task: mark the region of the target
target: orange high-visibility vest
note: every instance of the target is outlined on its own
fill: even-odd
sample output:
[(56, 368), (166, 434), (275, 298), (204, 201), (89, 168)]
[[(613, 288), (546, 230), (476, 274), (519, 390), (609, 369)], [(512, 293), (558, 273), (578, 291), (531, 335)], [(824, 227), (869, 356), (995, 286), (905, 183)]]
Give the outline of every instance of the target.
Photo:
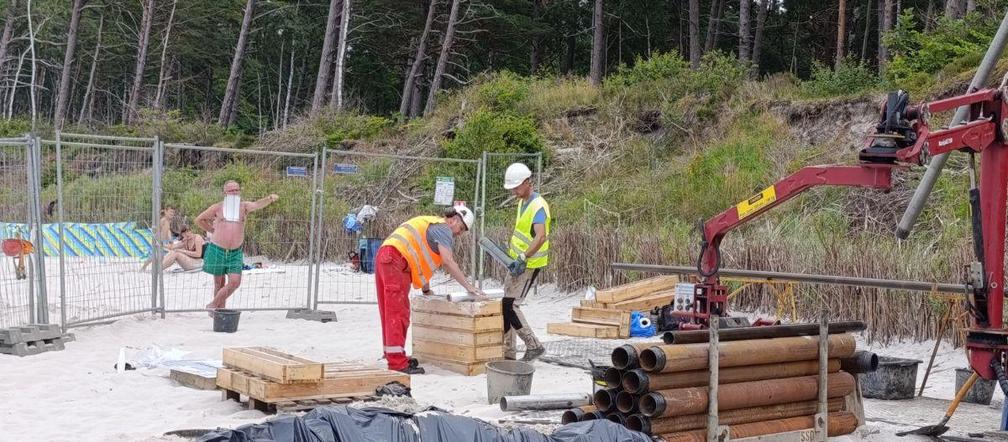
[(383, 242), (383, 246), (391, 246), (397, 249), (406, 260), (410, 267), (413, 287), (418, 289), (427, 285), (431, 279), (434, 270), (440, 267), (442, 263), (441, 256), (430, 248), (426, 239), (427, 228), (432, 224), (445, 222), (443, 218), (431, 216), (420, 216), (410, 219), (402, 224)]

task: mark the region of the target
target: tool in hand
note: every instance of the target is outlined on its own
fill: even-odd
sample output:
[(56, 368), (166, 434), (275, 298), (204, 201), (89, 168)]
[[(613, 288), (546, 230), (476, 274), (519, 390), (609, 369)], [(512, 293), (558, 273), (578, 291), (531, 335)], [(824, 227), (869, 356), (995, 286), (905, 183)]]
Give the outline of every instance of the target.
[(482, 249), (496, 261), (504, 266), (513, 275), (519, 275), (525, 271), (526, 267), (526, 263), (524, 259), (520, 259), (516, 260), (510, 257), (506, 252), (490, 239), (483, 236), (481, 236), (478, 242)]

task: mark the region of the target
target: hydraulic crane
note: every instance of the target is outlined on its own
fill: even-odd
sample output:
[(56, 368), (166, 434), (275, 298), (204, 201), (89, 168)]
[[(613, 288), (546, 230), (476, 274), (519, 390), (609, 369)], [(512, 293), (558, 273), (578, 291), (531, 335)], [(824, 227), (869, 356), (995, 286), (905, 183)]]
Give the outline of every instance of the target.
[[(874, 133), (867, 137), (856, 165), (822, 165), (805, 167), (701, 224), (701, 241), (697, 269), (702, 279), (694, 287), (691, 307), (673, 311), (672, 316), (682, 329), (704, 327), (712, 317), (724, 318), (727, 314), (727, 289), (720, 281), (718, 273), (721, 263), (720, 244), (727, 233), (805, 191), (817, 186), (847, 186), (890, 190), (894, 171), (922, 165), (926, 155), (933, 156), (957, 151), (969, 154), (971, 186), (969, 193), (975, 260), (970, 267), (966, 283), (971, 326), (967, 331), (966, 345), (971, 366), (982, 378), (1005, 380), (1004, 366), (1008, 335), (1003, 323), (1005, 226), (1008, 197), (1008, 108), (1005, 88), (980, 90), (911, 107), (908, 94), (902, 91), (891, 92), (881, 107), (879, 122)], [(945, 129), (931, 130), (929, 120), (932, 115), (956, 109), (968, 105), (969, 112), (965, 122)], [(976, 154), (980, 155), (979, 182), (973, 158)]]

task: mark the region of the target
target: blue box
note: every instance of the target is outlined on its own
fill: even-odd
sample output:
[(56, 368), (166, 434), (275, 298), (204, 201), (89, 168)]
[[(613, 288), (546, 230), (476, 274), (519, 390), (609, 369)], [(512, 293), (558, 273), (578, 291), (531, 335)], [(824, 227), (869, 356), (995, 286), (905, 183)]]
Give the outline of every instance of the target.
[(361, 271), (371, 274), (375, 272), (375, 257), (383, 241), (382, 239), (366, 238), (360, 238), (358, 241), (358, 252), (361, 264)]

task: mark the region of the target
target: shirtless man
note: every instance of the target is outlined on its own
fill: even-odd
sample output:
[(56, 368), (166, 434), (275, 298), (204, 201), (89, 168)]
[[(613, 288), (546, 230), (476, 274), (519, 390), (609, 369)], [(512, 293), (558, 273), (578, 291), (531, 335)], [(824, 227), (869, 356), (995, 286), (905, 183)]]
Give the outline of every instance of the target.
[(243, 269), (243, 259), (242, 246), (244, 239), (244, 228), (246, 219), (249, 213), (259, 210), (278, 200), (278, 196), (274, 194), (253, 202), (240, 201), (240, 185), (234, 180), (225, 183), (223, 187), (225, 201), (211, 205), (195, 219), (196, 224), (211, 234), (212, 238), (205, 251), (203, 271), (214, 276), (214, 297), (206, 307), (211, 310), (224, 308), (227, 298), (236, 291), (241, 282), (241, 273)]

